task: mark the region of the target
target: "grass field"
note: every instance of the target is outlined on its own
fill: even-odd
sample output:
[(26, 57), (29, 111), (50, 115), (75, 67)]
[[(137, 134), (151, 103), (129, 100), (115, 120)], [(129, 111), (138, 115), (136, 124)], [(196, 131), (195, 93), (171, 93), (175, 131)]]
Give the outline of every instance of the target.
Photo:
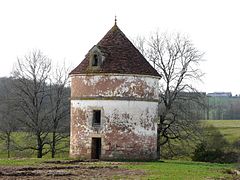
[(166, 161), (164, 162), (151, 162), (145, 163), (138, 165), (134, 165), (126, 166), (127, 168), (138, 169), (146, 170), (148, 173), (146, 179), (158, 179), (165, 180), (163, 179), (175, 180), (173, 179), (180, 180), (189, 180), (208, 179), (212, 179), (223, 178), (230, 179), (233, 177), (230, 175), (225, 173), (227, 169), (235, 168), (234, 167), (234, 165), (230, 165), (229, 163), (228, 165), (218, 164), (204, 163), (185, 161), (187, 162), (181, 161)]
[(218, 129), (224, 136), (229, 142), (233, 142), (237, 140), (240, 140), (240, 120), (205, 120), (202, 122), (205, 122), (210, 125), (212, 125)]
[[(44, 173), (50, 169), (52, 174), (58, 174), (60, 169), (61, 175), (67, 172), (67, 179), (78, 179), (80, 178), (91, 179), (97, 178), (98, 179), (150, 179), (173, 180), (190, 180), (213, 179), (236, 179), (239, 177), (226, 173), (236, 168), (236, 166), (232, 164), (201, 163), (197, 162), (178, 161), (150, 162), (82, 162), (77, 162), (72, 163), (68, 160), (64, 160), (60, 159), (55, 160), (56, 163), (46, 163), (44, 159), (12, 159), (8, 160), (0, 160), (0, 169), (1, 173), (0, 177), (6, 173), (12, 170), (19, 172), (18, 176), (24, 176), (21, 179), (34, 177), (36, 172), (43, 171), (42, 174), (37, 176), (37, 178), (48, 179), (47, 174), (45, 177)], [(58, 177), (59, 179), (66, 178), (66, 176)], [(11, 174), (11, 178), (18, 175)], [(60, 162), (69, 161), (68, 163), (59, 163)], [(30, 174), (30, 176), (25, 177), (26, 174)]]

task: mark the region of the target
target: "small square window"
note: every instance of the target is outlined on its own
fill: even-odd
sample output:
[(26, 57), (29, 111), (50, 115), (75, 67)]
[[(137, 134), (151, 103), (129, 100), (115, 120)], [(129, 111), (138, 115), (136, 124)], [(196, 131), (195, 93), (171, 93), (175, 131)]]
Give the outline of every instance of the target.
[(101, 123), (101, 110), (93, 110), (93, 119), (92, 120), (93, 126), (99, 126)]
[(98, 54), (97, 56), (96, 53), (93, 57), (92, 62), (92, 66), (98, 66), (99, 64)]

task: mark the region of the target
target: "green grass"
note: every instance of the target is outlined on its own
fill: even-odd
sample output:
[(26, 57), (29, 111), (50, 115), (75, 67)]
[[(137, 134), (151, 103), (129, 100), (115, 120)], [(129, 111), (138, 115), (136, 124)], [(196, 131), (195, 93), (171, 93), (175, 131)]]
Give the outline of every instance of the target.
[(210, 178), (211, 179), (224, 178), (228, 179), (232, 178), (230, 174), (225, 173), (227, 169), (231, 169), (234, 168), (234, 165), (228, 164), (205, 163), (185, 161), (172, 161), (168, 160), (170, 161), (160, 162), (147, 162), (142, 164), (136, 165), (128, 165), (122, 166), (131, 169), (135, 169), (144, 170), (148, 173), (146, 175), (141, 177), (141, 179), (148, 179), (175, 180), (173, 179), (180, 180), (197, 180)]
[(38, 158), (40, 159), (34, 158), (27, 158), (15, 159), (12, 158), (8, 159), (0, 159), (0, 166), (35, 166), (33, 165), (37, 166), (44, 161), (46, 161), (46, 159), (42, 158), (43, 159)]
[(237, 140), (240, 140), (240, 120), (205, 120), (202, 122), (205, 122), (210, 125), (212, 125), (218, 129), (224, 136), (229, 142), (233, 142)]
[(72, 159), (68, 157), (62, 158), (53, 158), (55, 159), (45, 157), (43, 158), (11, 158), (7, 159), (7, 158), (0, 159), (0, 166), (39, 166), (39, 164), (44, 164), (44, 162), (49, 161), (47, 162), (52, 161), (57, 161), (62, 160), (60, 161), (68, 160), (72, 160)]

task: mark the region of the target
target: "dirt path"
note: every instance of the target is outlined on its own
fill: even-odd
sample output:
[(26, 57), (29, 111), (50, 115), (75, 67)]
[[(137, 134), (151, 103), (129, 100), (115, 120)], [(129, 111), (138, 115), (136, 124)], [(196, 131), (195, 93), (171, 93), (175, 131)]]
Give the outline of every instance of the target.
[(145, 173), (144, 171), (136, 170), (131, 170), (118, 167), (123, 163), (98, 163), (100, 162), (78, 163), (74, 162), (74, 165), (61, 162), (58, 163), (54, 162), (53, 164), (49, 163), (41, 164), (37, 167), (32, 167), (28, 166), (22, 167), (0, 167), (0, 179), (43, 179), (41, 180), (50, 179), (109, 179), (125, 177), (134, 178), (134, 177), (144, 175)]

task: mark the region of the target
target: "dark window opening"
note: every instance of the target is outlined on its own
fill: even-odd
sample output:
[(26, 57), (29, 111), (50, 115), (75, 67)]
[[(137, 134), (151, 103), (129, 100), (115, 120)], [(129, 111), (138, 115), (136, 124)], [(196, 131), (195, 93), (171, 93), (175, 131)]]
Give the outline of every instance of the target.
[(101, 123), (101, 110), (93, 110), (93, 126), (100, 125)]
[(98, 54), (97, 56), (96, 53), (93, 57), (92, 62), (92, 66), (98, 66), (99, 64)]
[(100, 159), (101, 153), (101, 138), (92, 138), (92, 146), (91, 150), (92, 148), (91, 154), (91, 158), (94, 159)]

